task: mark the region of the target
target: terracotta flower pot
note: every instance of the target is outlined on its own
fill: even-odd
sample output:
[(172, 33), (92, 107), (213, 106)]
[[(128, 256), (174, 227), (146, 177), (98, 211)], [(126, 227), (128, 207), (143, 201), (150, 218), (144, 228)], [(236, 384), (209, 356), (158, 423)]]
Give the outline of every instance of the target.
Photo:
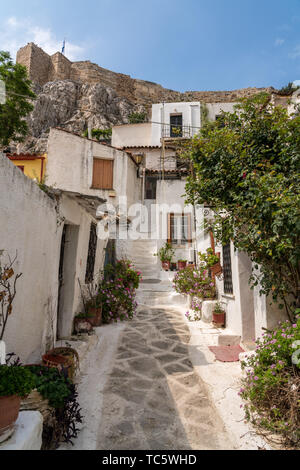
[(0, 442), (2, 442), (10, 437), (13, 433), (14, 429), (14, 425), (18, 418), (21, 400), (21, 397), (16, 395), (8, 396), (0, 397)]
[(226, 313), (224, 312), (220, 314), (218, 312), (218, 314), (213, 312), (213, 322), (216, 326), (221, 327), (225, 327), (225, 325)]
[(216, 264), (210, 268), (212, 274), (215, 276), (222, 274), (223, 270), (222, 271), (222, 267), (220, 263), (218, 263)]
[(170, 270), (170, 262), (168, 261), (164, 261), (163, 263), (162, 261), (162, 266), (163, 270), (168, 271)]
[(86, 316), (86, 321), (88, 321), (92, 326), (97, 327), (101, 326), (102, 324), (102, 307), (90, 307), (89, 310), (89, 314), (87, 318)]
[(56, 352), (49, 351), (49, 353), (42, 356), (44, 366), (52, 368), (57, 368), (59, 371), (66, 370), (70, 379), (72, 375), (72, 361), (68, 357), (61, 355), (54, 353)]
[(176, 271), (177, 269), (177, 264), (175, 263), (171, 263), (171, 271)]
[(178, 261), (178, 269), (181, 270), (185, 269), (187, 265), (187, 262), (186, 261), (182, 262), (184, 261)]

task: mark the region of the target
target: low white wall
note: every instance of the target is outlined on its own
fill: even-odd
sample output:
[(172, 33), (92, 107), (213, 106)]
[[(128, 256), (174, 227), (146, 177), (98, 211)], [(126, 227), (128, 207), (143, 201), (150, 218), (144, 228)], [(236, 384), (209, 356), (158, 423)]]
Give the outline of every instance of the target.
[(266, 329), (272, 330), (278, 326), (278, 322), (288, 320), (287, 315), (285, 309), (281, 310), (278, 305), (273, 302), (271, 296), (267, 297), (259, 294), (260, 287), (256, 286), (254, 289), (254, 301), (255, 323), (255, 333), (257, 338), (262, 336)]
[(142, 123), (138, 124), (130, 124), (118, 126), (114, 126), (112, 129), (112, 146), (119, 148), (129, 147), (136, 146), (147, 146), (151, 145), (151, 123)]

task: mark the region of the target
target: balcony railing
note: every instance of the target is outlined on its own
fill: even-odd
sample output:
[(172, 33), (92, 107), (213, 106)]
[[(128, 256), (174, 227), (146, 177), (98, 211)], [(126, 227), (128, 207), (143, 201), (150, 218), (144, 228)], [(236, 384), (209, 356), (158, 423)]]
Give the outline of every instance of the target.
[(173, 125), (164, 124), (163, 126), (162, 124), (162, 138), (173, 139), (181, 138), (186, 139), (191, 138), (193, 135), (193, 127), (189, 126), (185, 126)]

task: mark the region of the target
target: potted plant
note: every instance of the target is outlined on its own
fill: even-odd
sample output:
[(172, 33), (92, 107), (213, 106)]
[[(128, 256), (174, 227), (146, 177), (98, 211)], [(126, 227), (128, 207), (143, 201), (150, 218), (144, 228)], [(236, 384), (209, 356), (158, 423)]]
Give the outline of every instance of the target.
[(171, 271), (173, 272), (177, 271), (177, 264), (173, 262), (171, 264)]
[(181, 270), (186, 268), (187, 264), (187, 260), (178, 260), (178, 270)]
[(218, 302), (215, 307), (213, 311), (213, 323), (218, 327), (225, 327), (226, 315), (226, 313), (222, 308), (219, 302)]
[(72, 374), (72, 370), (73, 362), (70, 358), (71, 357), (61, 354), (60, 354), (54, 349), (52, 349), (42, 356), (43, 365), (47, 367), (53, 368), (57, 368), (60, 371), (65, 371), (68, 375), (70, 378)]
[(220, 262), (220, 253), (215, 254), (212, 248), (206, 249), (206, 253), (203, 253), (199, 252), (198, 254), (200, 261), (201, 266), (205, 269), (209, 269), (211, 273), (213, 276), (220, 275), (222, 272), (222, 268)]
[(166, 242), (164, 246), (163, 245), (155, 256), (159, 257), (162, 264), (162, 268), (166, 271), (169, 271), (170, 269), (172, 259), (175, 253), (170, 243)]
[[(72, 381), (77, 371), (79, 368), (79, 356), (77, 351), (71, 347), (69, 346), (62, 346), (60, 347), (56, 347), (54, 348), (48, 352), (48, 356), (57, 357), (59, 358), (58, 361), (59, 364), (62, 364), (62, 367), (66, 368), (68, 372), (68, 376)], [(62, 362), (62, 357), (65, 357), (67, 360), (64, 362)]]
[(10, 437), (14, 430), (14, 425), (18, 418), (21, 400), (23, 398), (29, 394), (35, 388), (35, 378), (28, 368), (19, 366), (15, 366), (1, 365), (0, 368), (0, 442), (2, 442)]
[(87, 291), (84, 295), (80, 280), (79, 282), (84, 312), (77, 316), (76, 318), (89, 323), (93, 327), (97, 327), (101, 326), (102, 322), (102, 304), (100, 296), (95, 294), (97, 291), (98, 286), (94, 284), (90, 284), (86, 287)]

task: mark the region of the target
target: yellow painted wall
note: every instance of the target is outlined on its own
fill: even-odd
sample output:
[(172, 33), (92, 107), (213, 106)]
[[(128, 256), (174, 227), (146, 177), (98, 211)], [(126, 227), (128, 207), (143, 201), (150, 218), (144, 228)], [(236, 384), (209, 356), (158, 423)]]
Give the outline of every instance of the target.
[[(42, 161), (41, 159), (29, 160), (17, 160), (13, 159), (15, 160), (11, 160), (14, 165), (19, 166), (23, 166), (24, 168), (24, 174), (30, 178), (35, 179), (41, 182), (41, 175)], [(43, 178), (44, 180), (47, 161), (47, 154), (43, 154), (45, 155), (41, 155), (46, 158), (43, 162)]]

